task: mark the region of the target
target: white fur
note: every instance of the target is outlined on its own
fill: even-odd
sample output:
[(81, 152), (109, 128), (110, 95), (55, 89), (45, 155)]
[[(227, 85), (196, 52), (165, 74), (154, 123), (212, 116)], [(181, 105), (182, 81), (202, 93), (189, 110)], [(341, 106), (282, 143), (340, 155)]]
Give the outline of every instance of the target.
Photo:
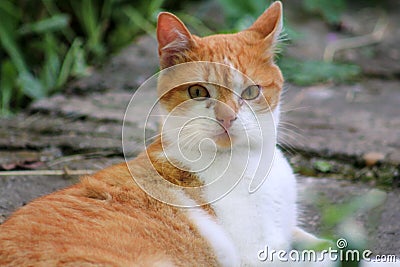
[[(197, 207), (195, 208), (188, 208), (188, 214), (189, 218), (196, 224), (197, 228), (202, 236), (207, 239), (207, 240), (213, 249), (218, 260), (221, 266), (232, 267), (239, 266), (240, 262), (236, 248), (232, 240), (227, 234), (224, 228), (201, 208)], [(179, 196), (183, 203), (190, 204), (195, 207), (195, 202), (182, 193)]]
[(256, 253), (266, 245), (271, 248), (278, 249), (289, 249), (291, 241), (290, 233), (296, 224), (296, 214), (295, 199), (296, 191), (294, 178), (290, 168), (280, 152), (277, 152), (271, 171), (266, 181), (257, 192), (249, 195), (248, 188), (249, 179), (243, 179), (234, 190), (222, 199), (216, 202), (212, 205), (223, 226), (232, 238), (239, 251), (242, 261), (242, 265), (253, 266), (260, 264)]
[[(203, 192), (204, 198), (211, 204), (217, 215), (218, 223), (214, 221), (204, 212), (197, 208), (189, 211), (189, 216), (197, 226), (200, 232), (210, 243), (222, 266), (234, 266), (237, 257), (241, 266), (256, 266), (269, 263), (258, 260), (258, 252), (267, 246), (271, 249), (280, 250), (287, 250), (291, 247), (292, 235), (296, 228), (297, 221), (296, 198), (296, 181), (290, 166), (282, 154), (275, 146), (276, 140), (275, 135), (279, 118), (279, 106), (271, 113), (255, 114), (251, 106), (251, 102), (242, 104), (237, 114), (237, 119), (228, 131), (234, 138), (232, 148), (218, 148), (213, 141), (215, 134), (221, 131), (221, 126), (216, 122), (213, 105), (218, 97), (218, 89), (211, 84), (205, 84), (212, 98), (204, 101), (189, 100), (169, 113), (170, 117), (165, 118), (162, 130), (166, 146), (163, 152), (173, 162), (179, 162), (186, 170), (196, 173), (205, 185)], [(233, 78), (235, 91), (246, 86), (237, 86), (244, 80), (230, 69)], [(259, 188), (255, 193), (249, 193), (250, 188)], [(276, 265), (276, 261), (271, 263), (272, 267)], [(255, 187), (249, 185), (254, 183)]]
[[(255, 266), (263, 263), (258, 260), (257, 253), (267, 245), (270, 249), (290, 249), (291, 240), (291, 233), (296, 226), (296, 185), (295, 178), (289, 165), (279, 150), (275, 150), (275, 156), (272, 166), (266, 162), (260, 162), (260, 153), (271, 155), (271, 151), (263, 151), (263, 149), (271, 150), (271, 144), (259, 148), (256, 143), (271, 142), (271, 137), (264, 133), (274, 131), (274, 127), (260, 122), (261, 128), (257, 129), (251, 129), (247, 132), (249, 140), (255, 140), (252, 145), (239, 138), (238, 144), (227, 151), (217, 151), (207, 144), (202, 147), (201, 142), (195, 145), (192, 150), (180, 151), (176, 145), (169, 146), (164, 151), (169, 157), (184, 163), (189, 170), (198, 170), (197, 175), (206, 185), (210, 185), (204, 192), (205, 198), (211, 202), (219, 221), (229, 238), (225, 238), (220, 228), (204, 213), (195, 208), (189, 215), (204, 237), (208, 240), (215, 251), (222, 265), (230, 267), (226, 260), (236, 256), (240, 257), (240, 266)], [(259, 190), (252, 194), (249, 193), (249, 186), (255, 173), (267, 174), (270, 170), (269, 175)], [(243, 111), (238, 114), (243, 121), (254, 120), (251, 113), (243, 106)], [(208, 112), (207, 116), (213, 117), (212, 112), (199, 105), (193, 109), (193, 114), (200, 114)], [(175, 124), (168, 127), (167, 136), (171, 136), (171, 140), (176, 140), (177, 136), (171, 134), (173, 128), (179, 128), (180, 124), (177, 120), (171, 120)], [(232, 250), (226, 248), (232, 247), (232, 241), (238, 255), (232, 255)], [(200, 138), (206, 138), (206, 134), (199, 131)], [(265, 118), (261, 117), (262, 121), (269, 121)], [(231, 192), (227, 192), (237, 183)], [(228, 193), (223, 197), (223, 192)], [(234, 127), (231, 133), (235, 133)], [(279, 117), (275, 114), (274, 119)], [(188, 132), (196, 131), (192, 129)]]

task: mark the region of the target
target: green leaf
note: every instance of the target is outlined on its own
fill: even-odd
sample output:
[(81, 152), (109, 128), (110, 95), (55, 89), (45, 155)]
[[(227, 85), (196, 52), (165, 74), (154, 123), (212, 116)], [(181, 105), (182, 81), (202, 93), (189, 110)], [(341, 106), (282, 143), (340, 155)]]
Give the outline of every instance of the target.
[(41, 72), (41, 76), (40, 78), (46, 88), (54, 88), (56, 85), (57, 78), (59, 74), (60, 68), (61, 62), (60, 64), (60, 59), (58, 55), (55, 51), (48, 51), (46, 54), (46, 59)]
[(0, 115), (6, 115), (10, 113), (10, 105), (12, 100), (14, 85), (15, 87), (15, 82), (17, 75), (17, 71), (14, 66), (10, 60), (7, 60), (2, 63), (1, 67), (0, 76), (0, 100), (1, 98), (0, 106), (1, 108)]
[(14, 32), (13, 29), (8, 28), (7, 29), (6, 24), (0, 23), (0, 42), (5, 51), (7, 52), (11, 59), (14, 65), (15, 65), (19, 72), (27, 72), (28, 68), (26, 64), (23, 56), (15, 39), (16, 37)]
[(361, 73), (361, 69), (359, 66), (350, 64), (344, 64), (319, 61), (304, 61), (291, 58), (281, 58), (278, 63), (287, 81), (289, 81), (299, 85), (310, 85), (318, 83), (329, 82), (343, 82), (352, 80), (356, 78)]
[(74, 49), (76, 49), (74, 53), (75, 55), (74, 60), (71, 71), (72, 76), (79, 77), (81, 77), (87, 75), (88, 66), (85, 59), (85, 50), (80, 46), (78, 46)]
[(334, 226), (339, 223), (353, 216), (357, 213), (366, 213), (374, 208), (383, 204), (387, 196), (385, 192), (377, 189), (372, 189), (367, 193), (353, 198), (349, 201), (343, 204), (329, 205), (322, 211), (322, 215), (323, 223), (327, 225)]
[(64, 58), (59, 75), (57, 80), (56, 87), (58, 88), (65, 84), (70, 76), (77, 75), (79, 72), (82, 76), (86, 70), (86, 65), (84, 59), (84, 53), (82, 47), (82, 41), (78, 38), (76, 38), (69, 49)]
[(4, 11), (10, 15), (16, 17), (14, 18), (19, 18), (19, 15), (20, 13), (18, 8), (11, 3), (14, 1), (0, 1), (0, 10)]
[(41, 34), (45, 33), (58, 31), (63, 29), (67, 27), (69, 23), (69, 16), (65, 14), (58, 14), (48, 18), (42, 19), (42, 20), (31, 23), (26, 24), (21, 27), (18, 31), (18, 34), (23, 35), (34, 33)]
[(164, 5), (165, 0), (151, 0), (147, 8), (146, 13), (150, 16), (151, 20), (150, 18), (151, 21), (156, 20), (158, 14), (161, 10), (163, 3)]
[(132, 22), (148, 34), (154, 36), (155, 34), (155, 28), (152, 23), (148, 20), (136, 9), (132, 7), (128, 7), (123, 10), (123, 11)]
[(304, 4), (305, 9), (310, 12), (319, 13), (325, 18), (328, 23), (332, 24), (339, 23), (341, 14), (345, 11), (346, 7), (346, 1), (344, 0), (333, 0), (335, 1), (329, 0), (304, 0), (303, 4)]
[(330, 172), (332, 170), (332, 166), (329, 162), (321, 160), (319, 160), (314, 163), (314, 168), (319, 171), (325, 173)]
[(240, 30), (254, 22), (257, 17), (269, 6), (269, 1), (249, 0), (245, 1), (229, 0), (218, 0), (223, 9), (225, 15), (230, 25), (228, 26), (229, 32), (233, 27), (235, 31)]
[(47, 94), (46, 89), (43, 85), (41, 81), (28, 72), (23, 72), (19, 74), (18, 80), (18, 84), (21, 88), (22, 90), (25, 94), (33, 99), (39, 99), (45, 97)]

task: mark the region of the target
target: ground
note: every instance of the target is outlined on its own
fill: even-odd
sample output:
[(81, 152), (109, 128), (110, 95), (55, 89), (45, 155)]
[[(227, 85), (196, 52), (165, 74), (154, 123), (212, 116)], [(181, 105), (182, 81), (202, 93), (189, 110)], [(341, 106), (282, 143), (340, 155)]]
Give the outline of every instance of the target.
[[(300, 215), (304, 227), (311, 232), (322, 235), (353, 237), (345, 223), (350, 221), (363, 241), (353, 243), (369, 249), (375, 254), (395, 254), (400, 256), (400, 130), (400, 70), (399, 66), (400, 58), (398, 16), (389, 13), (389, 23), (383, 40), (376, 44), (369, 46), (375, 53), (366, 58), (359, 50), (344, 51), (339, 56), (360, 64), (364, 74), (360, 80), (350, 84), (326, 83), (302, 87), (286, 83), (283, 107), (283, 133), (281, 143), (295, 169), (299, 173)], [(0, 167), (4, 170), (33, 169), (38, 170), (97, 170), (124, 160), (122, 152), (121, 129), (125, 110), (134, 90), (157, 70), (157, 50), (155, 41), (150, 37), (142, 37), (114, 57), (101, 69), (95, 70), (91, 76), (71, 83), (65, 92), (33, 103), (28, 109), (13, 117), (0, 119)], [(28, 175), (0, 175), (0, 224), (14, 210), (34, 198), (74, 183), (79, 178), (69, 175), (60, 176)], [(137, 143), (136, 150), (130, 151), (130, 156), (136, 155), (142, 146), (142, 131), (144, 112), (139, 105), (136, 109), (136, 116), (125, 124), (131, 128), (129, 139)], [(303, 40), (288, 48), (288, 54), (301, 54), (305, 57), (316, 57), (322, 54), (321, 42), (316, 42), (315, 47)], [(330, 30), (310, 20), (298, 25), (306, 28), (311, 35), (310, 40), (317, 40), (328, 34)], [(351, 210), (355, 206), (354, 213), (344, 216), (342, 224), (336, 224), (327, 218), (327, 210), (334, 210), (335, 206)], [(372, 154), (372, 162), (366, 167), (366, 156)], [(148, 99), (155, 99), (155, 92), (148, 92)], [(155, 125), (149, 125), (149, 130), (155, 132)], [(367, 204), (357, 206), (360, 200)], [(343, 216), (339, 208), (337, 216)]]

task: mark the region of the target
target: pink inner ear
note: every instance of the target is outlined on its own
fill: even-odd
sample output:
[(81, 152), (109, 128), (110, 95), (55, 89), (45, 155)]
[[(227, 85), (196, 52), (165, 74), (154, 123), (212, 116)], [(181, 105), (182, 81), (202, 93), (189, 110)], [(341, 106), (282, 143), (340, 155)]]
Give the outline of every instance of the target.
[(166, 68), (178, 63), (179, 59), (182, 55), (184, 51), (188, 50), (195, 43), (190, 33), (185, 26), (177, 17), (170, 13), (162, 12), (158, 18), (157, 32), (158, 46), (158, 50), (160, 58), (160, 64), (161, 68)]
[[(187, 46), (191, 37), (190, 33), (185, 26), (177, 17), (170, 13), (162, 12), (158, 18), (157, 33), (157, 37), (159, 45), (159, 53), (164, 48), (169, 46), (174, 43), (181, 44), (182, 46)], [(186, 48), (188, 47), (181, 47)]]

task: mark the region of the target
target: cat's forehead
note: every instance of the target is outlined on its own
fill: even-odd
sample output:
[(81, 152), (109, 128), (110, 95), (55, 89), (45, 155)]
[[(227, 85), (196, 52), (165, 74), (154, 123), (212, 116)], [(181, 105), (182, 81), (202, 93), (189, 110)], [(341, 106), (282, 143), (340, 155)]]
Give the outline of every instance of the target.
[(204, 80), (208, 88), (212, 88), (214, 92), (215, 90), (220, 95), (230, 93), (228, 92), (239, 94), (243, 89), (243, 88), (255, 83), (244, 73), (237, 69), (234, 63), (226, 56), (222, 58), (222, 63), (216, 64), (208, 64), (199, 75), (202, 75), (201, 80)]
[[(273, 55), (270, 48), (260, 37), (257, 33), (249, 31), (238, 32), (240, 33), (226, 34), (218, 34), (199, 38), (198, 36), (196, 39), (197, 47), (192, 48), (192, 52), (204, 60), (207, 59), (214, 59), (212, 61), (223, 61), (224, 58), (229, 57), (232, 62), (240, 64), (246, 62), (246, 60), (269, 60)], [(257, 54), (257, 58), (253, 57)]]
[[(204, 75), (217, 75), (220, 79), (234, 81), (236, 85), (240, 82), (246, 84), (250, 79), (257, 80), (263, 79), (263, 75), (261, 75), (260, 70), (267, 71), (269, 67), (274, 66), (273, 56), (267, 48), (256, 38), (250, 41), (247, 39), (255, 34), (250, 34), (244, 35), (241, 31), (241, 34), (233, 34), (215, 35), (197, 39), (198, 46), (189, 51), (189, 58), (193, 60), (220, 63), (229, 67), (225, 69), (220, 68), (207, 70), (202, 73)], [(245, 79), (242, 75), (247, 76)]]

